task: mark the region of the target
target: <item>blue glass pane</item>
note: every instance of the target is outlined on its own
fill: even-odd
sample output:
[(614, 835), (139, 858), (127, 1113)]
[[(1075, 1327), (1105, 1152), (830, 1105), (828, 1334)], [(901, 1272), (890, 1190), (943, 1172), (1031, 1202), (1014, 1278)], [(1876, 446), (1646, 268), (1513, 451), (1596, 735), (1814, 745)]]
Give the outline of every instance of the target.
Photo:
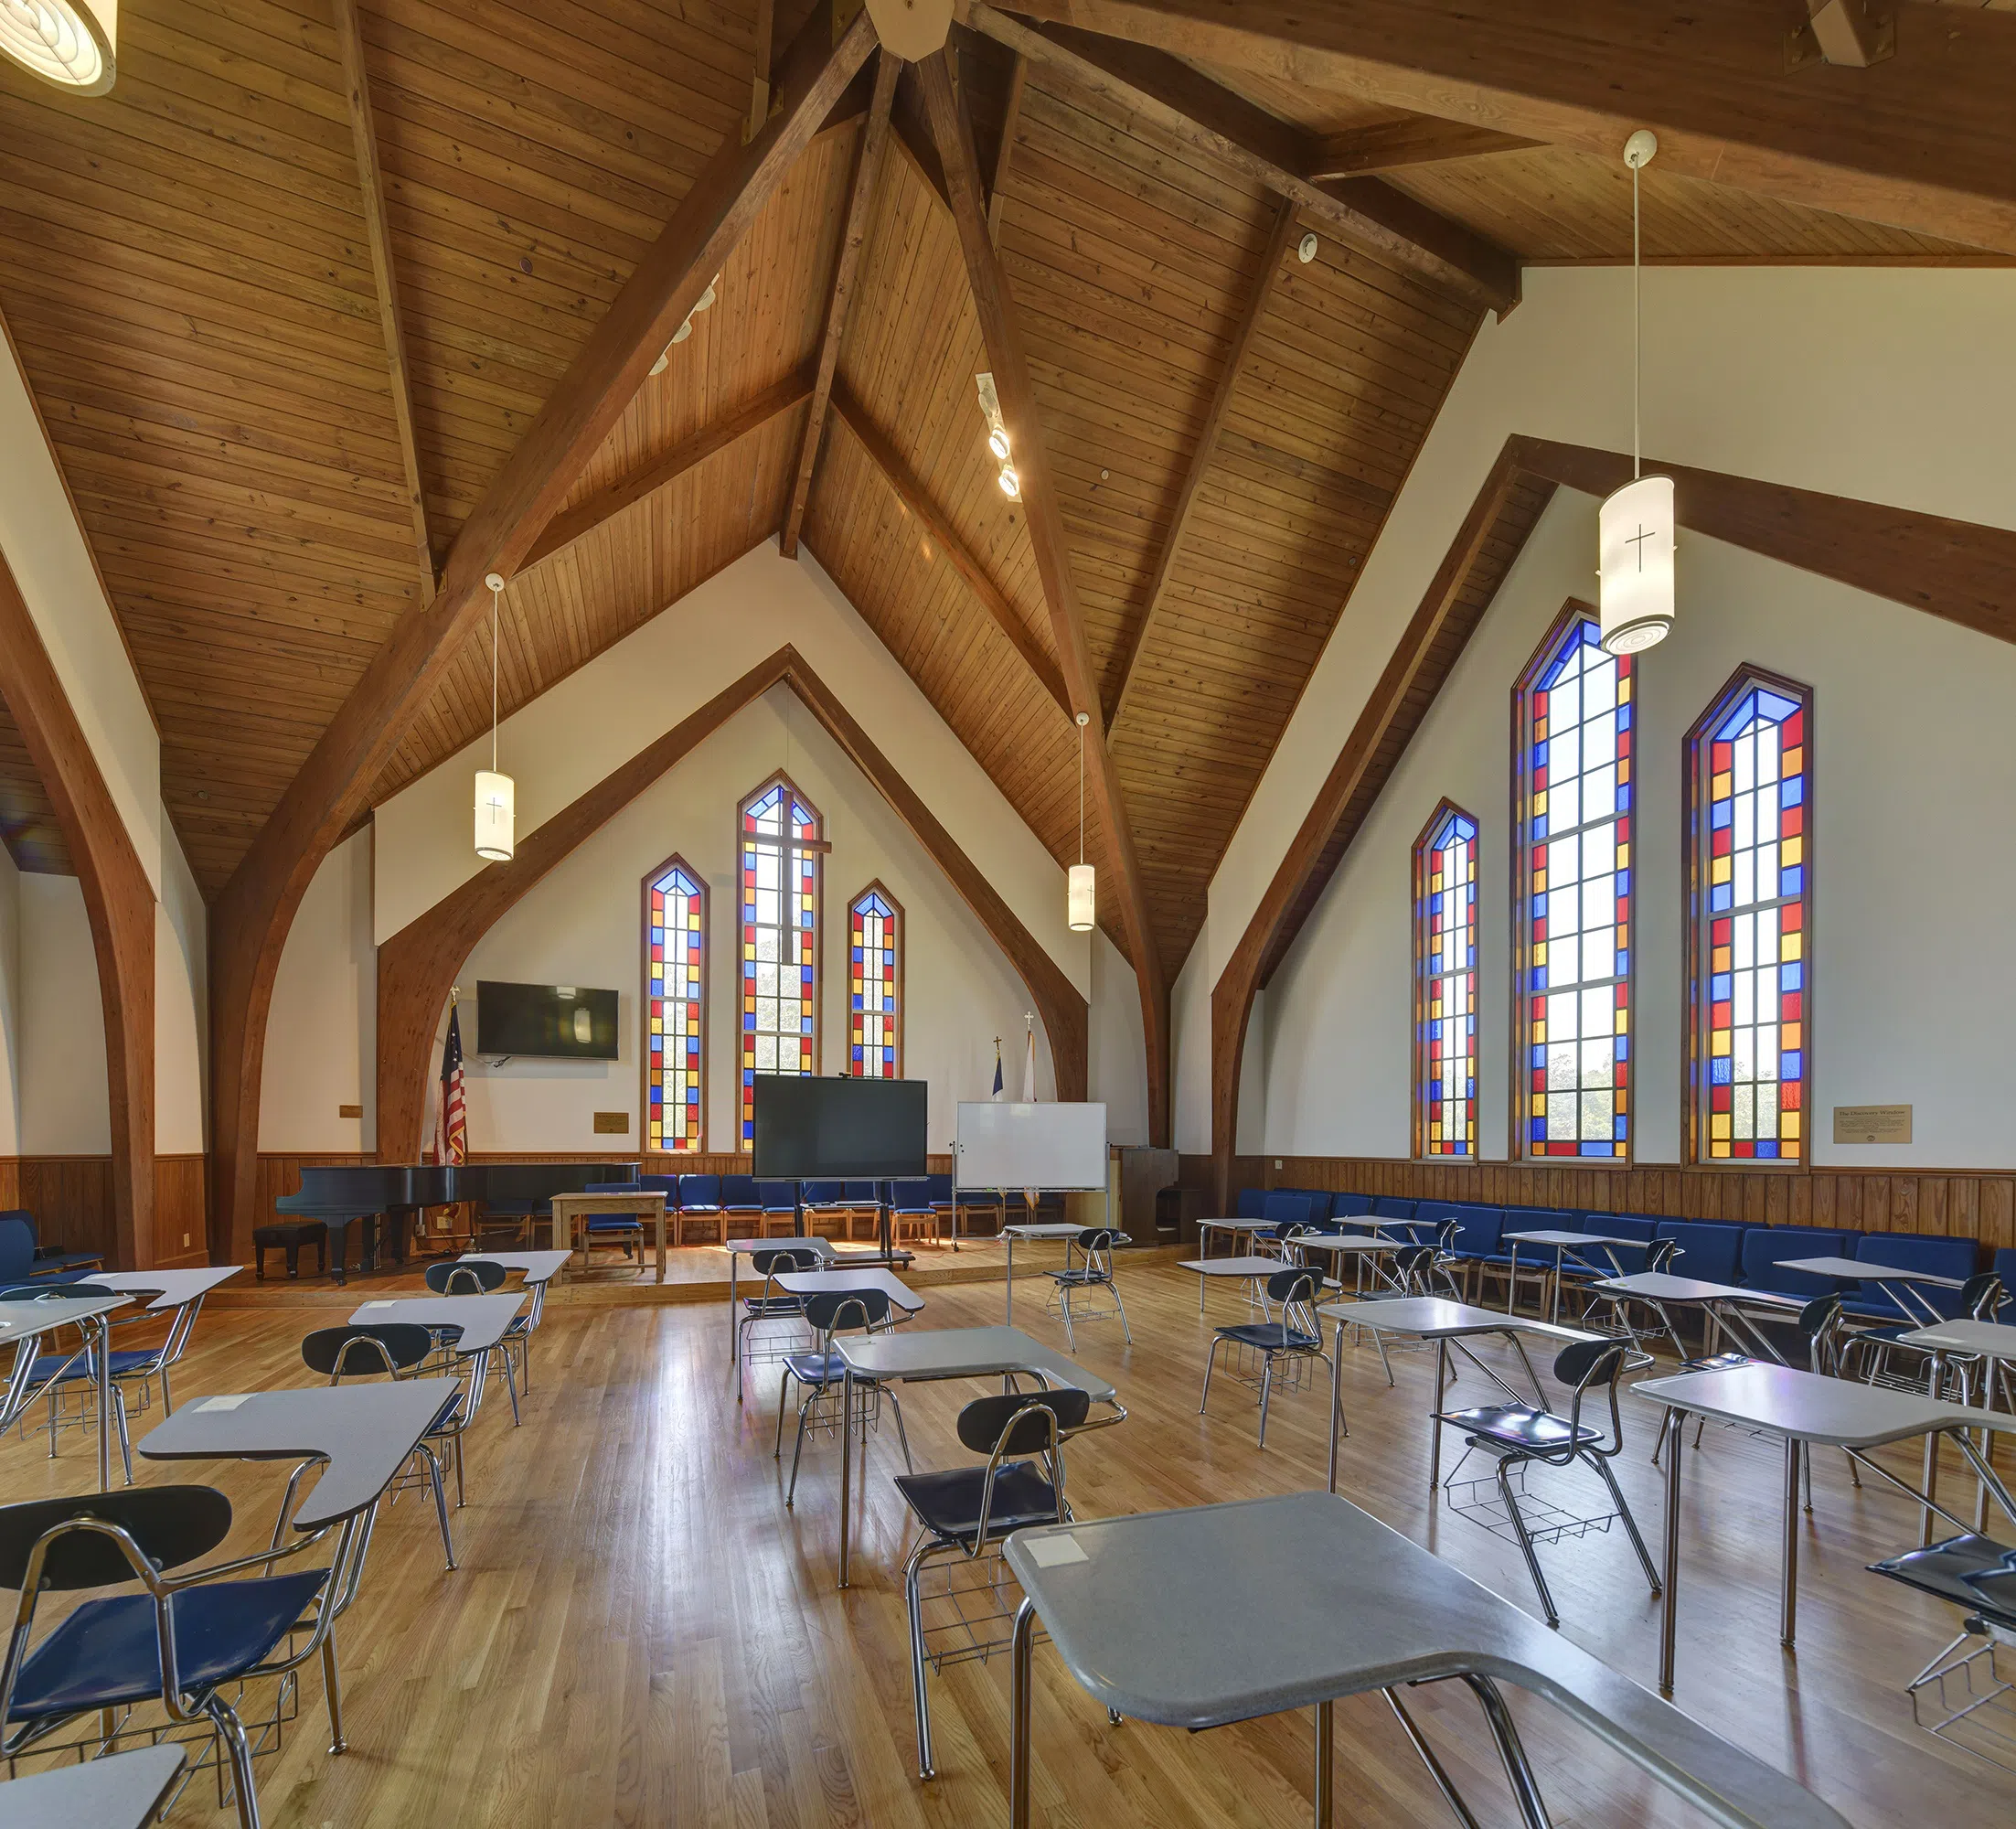
[(1803, 866), (1794, 866), (1782, 871), (1780, 880), (1780, 894), (1789, 898), (1803, 895)]
[(1755, 1154), (1758, 1159), (1776, 1159), (1779, 1154), (1779, 1144), (1775, 1140), (1760, 1140), (1755, 1143)]
[(1803, 962), (1795, 961), (1780, 967), (1780, 982), (1782, 990), (1792, 991), (1801, 989), (1803, 979)]
[(1801, 1080), (1803, 1076), (1803, 1050), (1790, 1050), (1781, 1053), (1779, 1059), (1779, 1077), (1782, 1082), (1790, 1083)]
[(1780, 786), (1780, 807), (1788, 808), (1804, 804), (1804, 773), (1784, 779)]
[(1710, 994), (1711, 1001), (1722, 1001), (1731, 1000), (1733, 993), (1733, 975), (1728, 973), (1712, 974)]
[(1717, 913), (1729, 911), (1733, 904), (1733, 892), (1730, 883), (1712, 885), (1710, 898), (1710, 911)]
[(1733, 1069), (1731, 1058), (1726, 1055), (1712, 1058), (1710, 1068), (1711, 1084), (1728, 1085), (1733, 1083)]

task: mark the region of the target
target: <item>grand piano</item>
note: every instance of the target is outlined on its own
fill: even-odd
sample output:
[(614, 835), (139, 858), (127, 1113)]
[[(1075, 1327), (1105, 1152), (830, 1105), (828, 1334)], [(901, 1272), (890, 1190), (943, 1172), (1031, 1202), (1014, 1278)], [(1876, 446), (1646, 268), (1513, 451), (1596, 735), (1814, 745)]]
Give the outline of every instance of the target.
[(304, 1167), (301, 1191), (276, 1199), (275, 1211), (292, 1217), (321, 1221), (329, 1232), (329, 1261), (337, 1283), (346, 1283), (348, 1227), (359, 1225), (359, 1270), (376, 1270), (381, 1242), (395, 1263), (405, 1263), (409, 1232), (416, 1215), (427, 1207), (462, 1203), (478, 1203), (491, 1218), (525, 1223), (550, 1215), (550, 1199), (556, 1193), (580, 1192), (594, 1182), (635, 1181), (639, 1163), (602, 1161), (592, 1162), (449, 1164), (348, 1164)]

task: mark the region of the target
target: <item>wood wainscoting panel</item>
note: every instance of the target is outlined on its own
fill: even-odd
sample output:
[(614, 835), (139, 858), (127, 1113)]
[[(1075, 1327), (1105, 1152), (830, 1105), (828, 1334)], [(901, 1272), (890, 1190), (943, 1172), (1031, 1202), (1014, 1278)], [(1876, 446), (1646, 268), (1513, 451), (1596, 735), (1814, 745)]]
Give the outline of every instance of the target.
[(116, 1263), (112, 1164), (110, 1154), (84, 1156), (26, 1156), (18, 1160), (18, 1205), (34, 1214), (38, 1243), (69, 1250), (102, 1253), (108, 1267)]
[(198, 1267), (209, 1264), (206, 1227), (208, 1157), (198, 1154), (155, 1155), (155, 1267)]
[[(2016, 1246), (2016, 1171), (1872, 1169), (1755, 1170), (1644, 1165), (1629, 1169), (1559, 1167), (1514, 1162), (1430, 1163), (1401, 1160), (1291, 1156), (1238, 1159), (1233, 1184), (1353, 1191), (1377, 1195), (1650, 1214), (1679, 1219), (1718, 1219), (1755, 1225), (1811, 1225), (1974, 1238), (1989, 1249)], [(1202, 1171), (1210, 1158), (1185, 1157), (1186, 1177)]]

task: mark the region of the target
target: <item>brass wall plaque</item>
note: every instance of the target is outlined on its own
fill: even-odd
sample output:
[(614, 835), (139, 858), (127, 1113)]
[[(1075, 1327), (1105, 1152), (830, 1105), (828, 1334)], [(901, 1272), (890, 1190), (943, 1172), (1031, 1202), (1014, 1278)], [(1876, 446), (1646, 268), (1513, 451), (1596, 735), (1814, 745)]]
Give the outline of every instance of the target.
[(339, 1118), (349, 1119), (360, 1119), (362, 1116), (362, 1104), (339, 1104)]
[(593, 1130), (595, 1134), (627, 1134), (630, 1128), (630, 1114), (626, 1111), (595, 1112), (593, 1116)]
[(1913, 1106), (1906, 1104), (1833, 1107), (1833, 1141), (1837, 1144), (1909, 1144), (1913, 1139)]

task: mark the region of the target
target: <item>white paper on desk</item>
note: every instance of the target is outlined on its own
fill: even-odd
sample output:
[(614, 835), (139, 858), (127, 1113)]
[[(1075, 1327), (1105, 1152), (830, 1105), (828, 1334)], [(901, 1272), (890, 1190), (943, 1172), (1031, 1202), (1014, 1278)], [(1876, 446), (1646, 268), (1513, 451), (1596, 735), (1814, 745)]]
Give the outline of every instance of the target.
[(216, 1396), (200, 1403), (194, 1407), (206, 1411), (227, 1411), (235, 1409), (249, 1400), (251, 1393), (228, 1396)]
[(1071, 1534), (1035, 1537), (1029, 1546), (1031, 1557), (1040, 1567), (1051, 1567), (1086, 1562), (1090, 1558)]

